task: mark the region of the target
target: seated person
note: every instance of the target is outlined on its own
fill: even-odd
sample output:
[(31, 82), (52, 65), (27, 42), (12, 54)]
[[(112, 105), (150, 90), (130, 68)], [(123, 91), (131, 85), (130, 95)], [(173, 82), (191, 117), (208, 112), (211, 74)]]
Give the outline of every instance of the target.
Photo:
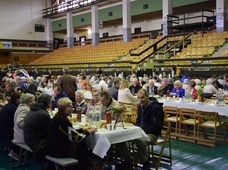
[[(116, 154), (121, 158), (125, 160), (115, 168), (119, 169), (131, 169), (132, 167), (131, 163), (131, 159), (130, 159), (126, 142), (122, 142), (122, 143), (115, 144), (116, 152)], [(118, 102), (112, 98), (111, 97), (109, 93), (105, 91), (102, 91), (100, 94), (100, 101), (102, 105), (101, 110), (101, 117), (102, 119), (106, 119), (106, 113), (109, 109), (110, 111), (110, 107), (117, 107), (121, 105)], [(112, 117), (111, 115), (113, 121), (115, 118), (113, 114)]]
[(177, 80), (174, 82), (174, 87), (171, 92), (171, 95), (174, 96), (181, 98), (183, 98), (185, 95), (185, 91), (182, 87), (182, 85), (181, 81)]
[(93, 128), (87, 130), (80, 133), (76, 131), (74, 135), (77, 136), (74, 143), (70, 141), (69, 142), (68, 131), (68, 126), (72, 128), (72, 125), (68, 118), (68, 116), (70, 116), (73, 111), (73, 107), (72, 102), (69, 98), (64, 97), (64, 98), (59, 99), (57, 106), (58, 107), (58, 111), (57, 113), (52, 120), (50, 124), (47, 139), (47, 153), (49, 156), (61, 158), (71, 157), (75, 158), (79, 161), (77, 169), (86, 169), (88, 164), (86, 160), (88, 156), (88, 150), (84, 140), (83, 139), (91, 133), (93, 133), (97, 131), (97, 129)]
[(137, 94), (137, 92), (143, 87), (140, 86), (137, 78), (133, 78), (132, 81), (132, 85), (129, 87), (130, 91), (133, 95)]
[(54, 89), (54, 95), (53, 93), (54, 99), (52, 102), (52, 108), (56, 108), (57, 106), (58, 101), (59, 99), (65, 97), (69, 97), (67, 95), (60, 86), (56, 86)]
[(206, 80), (206, 84), (203, 88), (203, 91), (205, 98), (209, 98), (213, 96), (213, 94), (216, 94), (217, 92), (217, 90), (213, 84), (213, 83), (212, 79), (208, 79)]
[[(135, 125), (140, 127), (143, 129), (150, 139), (151, 144), (155, 144), (158, 138), (158, 137), (161, 133), (163, 125), (164, 119), (164, 114), (162, 106), (159, 104), (157, 100), (153, 101), (150, 101), (147, 93), (145, 89), (140, 89), (137, 95), (140, 102), (138, 106), (138, 116)], [(131, 141), (136, 144), (140, 162), (141, 163), (143, 164), (143, 170), (148, 170), (149, 168), (148, 149), (147, 142), (146, 142), (142, 140), (134, 139), (136, 140)]]
[(76, 109), (77, 107), (81, 107), (81, 113), (85, 115), (87, 111), (87, 104), (84, 99), (84, 93), (80, 90), (79, 90), (75, 92), (75, 103), (73, 107), (74, 107), (75, 112), (76, 114)]
[(154, 85), (154, 82), (151, 78), (148, 83), (148, 85), (146, 89), (147, 93), (149, 96), (150, 97), (154, 95), (157, 95), (158, 93), (157, 88), (158, 90), (158, 87)]
[(138, 98), (137, 97), (132, 95), (128, 87), (129, 87), (129, 85), (128, 81), (123, 79), (120, 84), (120, 86), (118, 92), (118, 102), (131, 103), (138, 102)]
[(195, 88), (196, 84), (195, 81), (191, 80), (188, 82), (188, 87), (191, 93), (193, 99), (197, 99), (198, 97), (198, 92)]
[(24, 126), (24, 119), (26, 115), (27, 115), (30, 110), (30, 106), (34, 103), (35, 99), (35, 96), (33, 94), (27, 93), (20, 97), (20, 103), (14, 115), (14, 137), (13, 141), (19, 143), (25, 143), (24, 140), (24, 130), (23, 132)]
[(167, 91), (169, 90), (168, 81), (168, 79), (164, 79), (162, 80), (162, 84), (159, 88), (158, 86), (158, 92), (159, 96), (167, 95)]
[(86, 114), (87, 118), (95, 120), (94, 119), (94, 117), (96, 113), (99, 113), (100, 115), (101, 111), (101, 104), (99, 100), (99, 92), (97, 91), (93, 91), (92, 94), (92, 100), (86, 105), (88, 106)]
[(42, 94), (38, 99), (36, 103), (32, 105), (31, 104), (30, 110), (26, 116), (25, 115), (24, 124), (24, 140), (27, 145), (33, 150), (33, 152), (34, 156), (38, 156), (34, 151), (35, 151), (42, 146), (44, 147), (38, 151), (43, 153), (34, 159), (38, 161), (44, 161), (46, 142), (48, 130), (48, 129), (51, 119), (48, 110), (49, 109), (51, 108), (51, 104), (52, 96), (51, 96), (47, 94)]

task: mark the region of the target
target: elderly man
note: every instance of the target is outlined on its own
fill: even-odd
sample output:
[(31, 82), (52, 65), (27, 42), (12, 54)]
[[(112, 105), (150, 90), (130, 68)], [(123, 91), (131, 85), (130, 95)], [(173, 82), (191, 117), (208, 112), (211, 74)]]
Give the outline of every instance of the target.
[(153, 94), (157, 95), (159, 93), (157, 91), (158, 87), (154, 85), (154, 82), (151, 78), (148, 83), (148, 85), (146, 91), (147, 89), (147, 95), (148, 93), (149, 97), (152, 97)]
[(57, 104), (59, 99), (65, 97), (69, 97), (67, 95), (60, 86), (56, 86), (54, 89), (54, 95), (53, 93), (54, 97), (54, 100), (52, 102), (52, 107), (55, 108), (57, 107)]
[[(157, 141), (158, 137), (161, 133), (161, 131), (163, 126), (164, 118), (164, 114), (163, 109), (159, 104), (157, 100), (153, 101), (150, 101), (147, 93), (145, 89), (140, 89), (137, 95), (140, 102), (139, 106), (138, 107), (138, 116), (135, 125), (141, 127), (148, 136), (150, 138), (150, 142), (154, 144)], [(139, 159), (143, 165), (143, 170), (147, 170), (149, 169), (148, 150), (147, 142), (140, 140), (134, 140), (133, 143), (135, 143), (137, 147), (139, 158)]]
[(74, 109), (76, 113), (76, 108), (79, 107), (81, 107), (81, 113), (85, 115), (87, 111), (87, 104), (84, 99), (84, 93), (80, 90), (79, 90), (75, 92), (75, 100)]
[(129, 88), (132, 94), (134, 95), (138, 93), (138, 91), (143, 87), (140, 86), (137, 78), (133, 78), (132, 80), (132, 84)]

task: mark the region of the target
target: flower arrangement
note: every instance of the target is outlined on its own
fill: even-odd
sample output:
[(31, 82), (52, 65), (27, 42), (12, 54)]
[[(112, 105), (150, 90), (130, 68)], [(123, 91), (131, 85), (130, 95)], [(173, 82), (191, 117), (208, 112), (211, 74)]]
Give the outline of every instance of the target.
[(113, 114), (115, 118), (115, 123), (113, 128), (116, 129), (116, 126), (118, 122), (122, 122), (123, 129), (124, 127), (122, 115), (122, 112), (126, 110), (127, 109), (122, 106), (118, 106), (116, 107), (110, 107), (110, 110)]
[(114, 114), (119, 113), (121, 113), (127, 109), (121, 106), (116, 106), (118, 107), (110, 107), (110, 111)]

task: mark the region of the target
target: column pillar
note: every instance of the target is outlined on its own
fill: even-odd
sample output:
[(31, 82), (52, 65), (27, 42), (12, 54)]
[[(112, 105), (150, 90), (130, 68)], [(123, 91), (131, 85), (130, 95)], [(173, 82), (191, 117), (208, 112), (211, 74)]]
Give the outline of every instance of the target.
[(96, 6), (92, 6), (92, 18), (91, 16), (92, 20), (92, 45), (94, 45), (94, 46), (99, 44), (99, 27), (98, 12), (98, 7)]
[(173, 13), (172, 6), (172, 0), (162, 0), (162, 4), (163, 8), (162, 7), (163, 11), (162, 9), (163, 17), (162, 17), (163, 19), (163, 23), (162, 21), (163, 25), (163, 29), (162, 27), (163, 31), (162, 29), (163, 33), (163, 36), (165, 36), (169, 34), (168, 30), (168, 26), (171, 26), (171, 23), (168, 22), (167, 14), (168, 15)]
[(72, 48), (74, 45), (74, 34), (73, 23), (72, 12), (67, 12), (67, 48)]
[(227, 30), (227, 2), (228, 4), (227, 0), (216, 0), (216, 31), (218, 32), (222, 32)]
[(52, 22), (50, 18), (47, 18), (46, 23), (47, 21), (46, 25), (47, 37), (47, 41), (49, 50), (53, 50), (53, 35), (52, 26)]
[(130, 7), (130, 0), (123, 0), (122, 10), (123, 16), (123, 41), (126, 42), (130, 42), (132, 40), (131, 33), (131, 22)]

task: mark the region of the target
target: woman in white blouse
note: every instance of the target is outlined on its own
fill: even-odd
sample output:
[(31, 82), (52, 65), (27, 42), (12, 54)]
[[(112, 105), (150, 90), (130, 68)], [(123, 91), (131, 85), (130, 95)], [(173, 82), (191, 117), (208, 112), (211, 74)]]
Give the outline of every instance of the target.
[(137, 96), (133, 96), (130, 91), (128, 87), (129, 87), (129, 82), (127, 80), (123, 79), (120, 84), (120, 86), (118, 92), (118, 102), (130, 103), (134, 103), (139, 101), (138, 100)]

